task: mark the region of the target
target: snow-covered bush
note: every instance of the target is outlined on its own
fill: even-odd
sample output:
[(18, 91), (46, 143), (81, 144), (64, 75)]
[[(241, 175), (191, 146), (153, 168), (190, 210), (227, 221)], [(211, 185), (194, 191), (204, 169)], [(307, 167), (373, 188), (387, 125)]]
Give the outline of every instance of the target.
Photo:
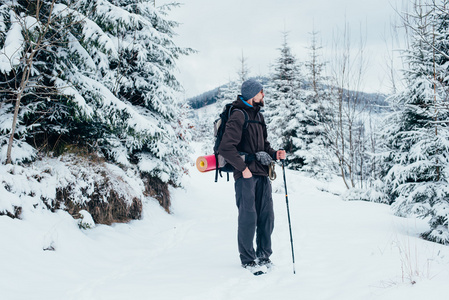
[(49, 209), (53, 211), (60, 209), (66, 210), (72, 215), (78, 218), (80, 211), (85, 210), (91, 214), (95, 223), (108, 224), (116, 222), (125, 222), (142, 217), (142, 201), (147, 198), (144, 194), (146, 188), (136, 167), (123, 169), (113, 164), (107, 163), (100, 157), (93, 155), (87, 155), (79, 153), (62, 154), (59, 158), (44, 158), (26, 166), (12, 165), (0, 165), (0, 215), (8, 215), (12, 217), (21, 217), (19, 213), (24, 210), (43, 209)]
[(81, 210), (79, 213), (80, 217), (78, 220), (78, 226), (82, 229), (90, 229), (95, 227), (95, 223), (91, 215), (88, 211), (84, 210)]

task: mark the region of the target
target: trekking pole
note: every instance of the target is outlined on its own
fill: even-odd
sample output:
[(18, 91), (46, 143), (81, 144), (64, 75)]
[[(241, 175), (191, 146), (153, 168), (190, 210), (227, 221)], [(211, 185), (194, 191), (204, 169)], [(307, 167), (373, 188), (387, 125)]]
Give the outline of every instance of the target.
[(292, 234), (291, 223), (289, 208), (288, 197), (287, 186), (286, 181), (285, 170), (285, 166), (283, 158), (281, 161), (282, 163), (283, 176), (284, 180), (285, 193), (286, 199), (286, 203), (288, 219), (290, 236), (291, 246), (292, 255), (293, 267), (293, 274), (296, 274), (295, 268), (295, 264), (294, 251)]

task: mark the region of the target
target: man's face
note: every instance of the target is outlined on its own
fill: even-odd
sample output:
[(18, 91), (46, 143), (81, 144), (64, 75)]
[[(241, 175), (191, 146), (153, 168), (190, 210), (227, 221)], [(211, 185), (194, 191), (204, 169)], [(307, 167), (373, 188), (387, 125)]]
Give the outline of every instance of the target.
[(264, 93), (262, 89), (253, 99), (253, 102), (259, 104), (261, 106), (265, 105), (264, 104), (263, 97), (264, 99)]

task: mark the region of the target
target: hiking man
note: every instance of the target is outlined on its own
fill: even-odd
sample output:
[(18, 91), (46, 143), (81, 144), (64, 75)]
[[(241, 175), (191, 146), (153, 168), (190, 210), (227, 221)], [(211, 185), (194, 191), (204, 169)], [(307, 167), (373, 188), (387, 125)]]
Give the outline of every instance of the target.
[[(234, 108), (226, 125), (226, 129), (219, 147), (219, 153), (235, 168), (234, 173), (236, 202), (238, 209), (238, 247), (242, 266), (256, 275), (264, 274), (260, 267), (271, 268), (271, 262), (269, 258), (272, 253), (271, 242), (271, 236), (274, 225), (274, 216), (271, 183), (268, 177), (268, 166), (272, 160), (285, 159), (286, 155), (284, 150), (274, 151), (267, 140), (267, 131), (263, 116), (259, 111), (264, 105), (263, 86), (255, 80), (251, 79), (244, 82), (241, 87), (241, 93), (233, 103)], [(242, 152), (255, 159), (241, 159)], [(256, 236), (256, 251), (253, 246), (254, 236)], [(243, 110), (247, 113), (247, 120), (245, 123), (245, 114)]]

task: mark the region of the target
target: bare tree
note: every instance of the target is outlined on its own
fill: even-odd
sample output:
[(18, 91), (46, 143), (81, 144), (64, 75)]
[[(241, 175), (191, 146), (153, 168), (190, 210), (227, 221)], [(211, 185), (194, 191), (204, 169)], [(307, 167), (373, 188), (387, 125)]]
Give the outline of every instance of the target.
[(399, 44), (399, 35), (398, 30), (399, 28), (395, 20), (393, 20), (389, 29), (388, 34), (384, 37), (384, 41), (386, 46), (385, 62), (385, 66), (386, 72), (391, 89), (391, 94), (395, 94), (398, 90), (398, 85), (399, 83), (396, 64), (398, 51), (397, 51)]
[(331, 94), (331, 99), (323, 104), (327, 111), (331, 112), (328, 119), (324, 124), (326, 137), (328, 145), (338, 161), (341, 176), (344, 182), (345, 186), (349, 189), (357, 186), (362, 187), (364, 179), (365, 157), (367, 153), (366, 147), (367, 139), (365, 138), (366, 130), (365, 126), (366, 112), (366, 100), (363, 93), (361, 92), (365, 70), (367, 63), (365, 59), (365, 41), (360, 33), (359, 45), (356, 48), (352, 47), (352, 43), (349, 26), (345, 23), (343, 32), (334, 37), (333, 51), (332, 55), (331, 66), (332, 77), (334, 82)]

